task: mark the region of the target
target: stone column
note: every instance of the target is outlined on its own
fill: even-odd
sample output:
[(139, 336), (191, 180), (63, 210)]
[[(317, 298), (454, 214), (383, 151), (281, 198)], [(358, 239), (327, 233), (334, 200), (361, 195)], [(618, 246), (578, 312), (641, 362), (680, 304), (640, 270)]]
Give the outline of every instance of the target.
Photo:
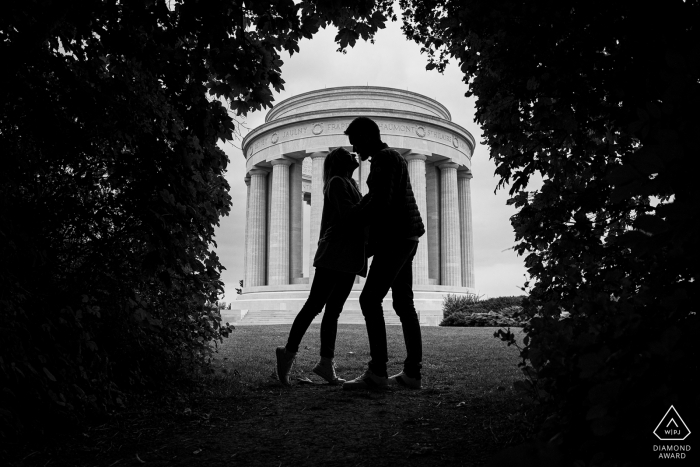
[(290, 282), (296, 278), (301, 278), (303, 275), (303, 245), (302, 241), (303, 235), (303, 213), (302, 209), (303, 205), (302, 182), (302, 160), (297, 160), (290, 168), (290, 248)]
[(249, 208), (248, 247), (246, 252), (248, 269), (244, 281), (245, 288), (265, 285), (266, 269), (265, 265), (266, 255), (266, 237), (267, 197), (266, 191), (267, 183), (267, 171), (260, 169), (254, 169), (249, 172), (250, 176), (250, 191)]
[(458, 164), (448, 162), (437, 165), (441, 171), (441, 285), (462, 286), (461, 271), (461, 254), (458, 193), (457, 184), (457, 172)]
[(433, 164), (426, 165), (426, 202), (427, 208), (426, 237), (428, 249), (428, 265), (429, 283), (437, 285), (441, 284), (440, 251), (440, 188), (438, 170)]
[[(426, 155), (414, 152), (411, 152), (404, 156), (408, 164), (408, 169), (410, 181), (417, 203), (419, 211), (427, 233), (427, 209), (426, 186), (426, 169), (425, 165)], [(419, 239), (418, 248), (413, 263), (413, 284), (427, 285), (429, 283), (428, 270), (428, 249), (427, 234)]]
[(266, 228), (266, 238), (265, 243), (266, 247), (265, 266), (265, 284), (269, 286), (270, 272), (269, 268), (270, 246), (270, 235), (271, 231), (270, 227), (271, 223), (272, 190), (272, 177), (270, 172), (268, 170), (267, 185), (267, 196), (266, 201), (267, 205)]
[(272, 167), (271, 212), (270, 228), (269, 285), (286, 285), (290, 283), (289, 277), (290, 269), (290, 204), (289, 181), (289, 167), (292, 162), (286, 159), (271, 160)]
[(249, 236), (250, 222), (249, 218), (250, 200), (250, 182), (251, 178), (248, 174), (244, 179), (246, 186), (246, 210), (244, 242), (244, 253), (243, 251), (244, 260), (243, 287), (246, 287), (247, 285), (245, 281), (248, 274), (248, 256)]
[(368, 193), (367, 180), (368, 175), (369, 177), (370, 167), (370, 160), (363, 161), (360, 159), (358, 154), (358, 159), (360, 163), (360, 168), (359, 166), (360, 174), (360, 181), (359, 185), (361, 193), (363, 196)]
[(314, 271), (313, 262), (317, 250), (320, 233), (320, 227), (324, 201), (323, 194), (323, 168), (325, 157), (330, 151), (326, 150), (317, 149), (312, 151), (308, 151), (312, 160), (312, 176), (311, 199), (310, 228), (309, 263), (309, 285), (313, 282)]
[(458, 187), (459, 205), (461, 256), (462, 286), (469, 287), (474, 287), (474, 268), (472, 215), (471, 204), (470, 179), (473, 177), (470, 171), (460, 171), (458, 174)]

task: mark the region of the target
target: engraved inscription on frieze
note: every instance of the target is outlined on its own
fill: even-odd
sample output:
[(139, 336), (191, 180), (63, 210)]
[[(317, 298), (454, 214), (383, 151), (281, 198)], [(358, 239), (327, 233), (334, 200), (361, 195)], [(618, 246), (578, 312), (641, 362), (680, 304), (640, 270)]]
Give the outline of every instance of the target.
[[(319, 122), (280, 129), (267, 136), (262, 136), (254, 141), (250, 147), (249, 154), (253, 154), (269, 146), (289, 141), (324, 135), (342, 135), (347, 128), (351, 120), (345, 121)], [(454, 146), (456, 148), (464, 148), (464, 142), (456, 135), (449, 131), (444, 131), (438, 128), (406, 122), (395, 122), (376, 119), (378, 125), (382, 134), (399, 135), (403, 134), (409, 136), (423, 138)]]
[(308, 136), (307, 131), (308, 133), (308, 126), (301, 127), (294, 127), (285, 129), (280, 131), (280, 140), (285, 141), (292, 139), (296, 139), (301, 136)]
[(327, 124), (327, 131), (330, 132), (344, 133), (344, 132), (347, 128), (348, 127), (350, 122), (333, 122)]
[(452, 143), (455, 147), (459, 147), (459, 140), (452, 133), (420, 125), (416, 125), (408, 123), (399, 123), (379, 121), (377, 123), (382, 133), (394, 134), (403, 133), (411, 136), (415, 135), (421, 138), (426, 138), (447, 144)]
[(426, 131), (426, 138), (437, 140), (441, 142), (447, 143), (451, 143), (453, 139), (452, 134), (441, 131), (428, 128)]

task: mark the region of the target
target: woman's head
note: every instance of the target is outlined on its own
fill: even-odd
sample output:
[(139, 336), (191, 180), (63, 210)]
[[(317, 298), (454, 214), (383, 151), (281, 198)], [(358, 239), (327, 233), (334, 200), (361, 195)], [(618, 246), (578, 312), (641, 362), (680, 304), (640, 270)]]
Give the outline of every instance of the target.
[(324, 191), (331, 178), (335, 176), (350, 177), (352, 173), (359, 165), (355, 156), (345, 149), (341, 147), (339, 147), (330, 152), (325, 158), (323, 170), (323, 175)]

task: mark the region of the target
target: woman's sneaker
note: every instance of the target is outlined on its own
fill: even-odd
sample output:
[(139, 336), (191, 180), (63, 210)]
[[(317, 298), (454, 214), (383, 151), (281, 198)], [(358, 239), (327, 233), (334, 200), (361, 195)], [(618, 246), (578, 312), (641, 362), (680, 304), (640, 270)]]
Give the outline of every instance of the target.
[(421, 389), (421, 379), (417, 378), (412, 378), (408, 376), (402, 371), (398, 374), (392, 376), (388, 378), (388, 384), (394, 386), (399, 386), (406, 387), (412, 389)]
[(283, 385), (290, 386), (289, 375), (293, 366), (295, 359), (296, 353), (288, 352), (284, 346), (276, 347), (276, 358), (277, 364), (276, 368), (277, 376), (279, 380)]
[(339, 378), (336, 374), (335, 367), (335, 363), (331, 360), (320, 360), (315, 366), (312, 371), (319, 376), (325, 380), (331, 385), (339, 385), (345, 382), (345, 379)]
[(388, 386), (388, 378), (375, 375), (369, 368), (363, 375), (355, 379), (347, 381), (343, 384), (343, 390), (368, 389), (386, 389)]

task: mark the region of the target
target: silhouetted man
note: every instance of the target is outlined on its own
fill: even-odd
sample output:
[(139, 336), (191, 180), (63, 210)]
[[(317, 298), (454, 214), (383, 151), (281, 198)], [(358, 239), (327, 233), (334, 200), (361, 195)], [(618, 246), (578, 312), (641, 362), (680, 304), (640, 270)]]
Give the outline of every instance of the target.
[[(374, 256), (359, 302), (366, 322), (371, 358), (368, 368), (362, 376), (344, 383), (343, 389), (382, 388), (390, 384), (395, 384), (417, 389), (421, 387), (422, 340), (419, 320), (414, 306), (412, 284), (412, 264), (417, 248), (419, 237), (424, 234), (425, 230), (411, 186), (406, 162), (400, 154), (382, 142), (379, 128), (373, 120), (365, 117), (359, 117), (352, 121), (345, 132), (350, 142), (363, 161), (370, 159), (370, 173), (367, 179), (368, 192), (353, 212), (353, 218), (369, 227), (368, 254)], [(382, 301), (391, 287), (392, 291), (393, 306), (401, 321), (407, 353), (403, 370), (389, 379), (387, 371), (387, 340)]]

